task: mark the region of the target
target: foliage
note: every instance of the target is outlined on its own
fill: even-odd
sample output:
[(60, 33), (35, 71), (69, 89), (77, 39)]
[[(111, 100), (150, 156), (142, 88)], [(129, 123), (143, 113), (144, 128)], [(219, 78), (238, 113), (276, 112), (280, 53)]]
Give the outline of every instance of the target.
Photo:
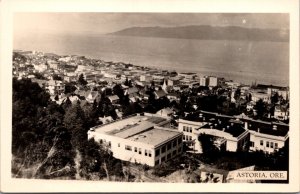
[(79, 78), (78, 79), (78, 83), (83, 86), (87, 85), (87, 81), (85, 79), (83, 74), (80, 74)]

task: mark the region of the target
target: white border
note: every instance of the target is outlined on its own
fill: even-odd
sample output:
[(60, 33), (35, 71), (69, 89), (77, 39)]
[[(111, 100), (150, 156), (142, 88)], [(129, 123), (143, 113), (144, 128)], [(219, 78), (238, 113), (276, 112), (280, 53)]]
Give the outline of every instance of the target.
[[(88, 1), (80, 0), (66, 0), (62, 1), (54, 0), (50, 1), (18, 0), (3, 0), (1, 4), (1, 69), (0, 91), (1, 95), (1, 120), (1, 183), (0, 188), (2, 192), (84, 192), (88, 191), (93, 192), (171, 192), (265, 192), (294, 192), (299, 191), (299, 101), (299, 4), (298, 0), (220, 0), (204, 0), (200, 1), (192, 0), (157, 0), (153, 1), (137, 0), (92, 0)], [(290, 41), (290, 86), (291, 94), (290, 109), (291, 113), (290, 132), (290, 184), (244, 184), (238, 183), (213, 185), (209, 184), (188, 184), (176, 183), (172, 184), (156, 183), (123, 183), (101, 182), (71, 181), (45, 180), (24, 180), (12, 179), (10, 175), (11, 159), (11, 135), (12, 87), (11, 70), (13, 13), (18, 12), (39, 12), (195, 12), (220, 13), (290, 13), (290, 28), (291, 32)]]

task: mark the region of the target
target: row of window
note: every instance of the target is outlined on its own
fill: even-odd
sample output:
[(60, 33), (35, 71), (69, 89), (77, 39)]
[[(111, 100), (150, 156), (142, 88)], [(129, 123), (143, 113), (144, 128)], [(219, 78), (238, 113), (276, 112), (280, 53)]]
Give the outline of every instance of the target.
[[(131, 148), (133, 147), (129, 145), (125, 145), (125, 150), (132, 151), (133, 149), (135, 153), (136, 152), (140, 154), (141, 156), (142, 152), (142, 149), (140, 148), (136, 148), (138, 147)], [(152, 157), (152, 153), (151, 150), (149, 150), (145, 149), (144, 151), (144, 155), (147, 156)], [(118, 143), (118, 147), (120, 147), (120, 143)]]
[(184, 126), (183, 127), (183, 131), (192, 133), (192, 127)]
[[(277, 149), (278, 147), (278, 143), (274, 142), (276, 143), (272, 142), (266, 141), (266, 147), (269, 148), (273, 148)], [(260, 140), (260, 145), (263, 146), (264, 146), (264, 141), (262, 140)]]
[(184, 135), (183, 136), (183, 140), (190, 141), (192, 140), (192, 136)]
[[(170, 159), (180, 153), (181, 153), (181, 148), (182, 147), (178, 148), (178, 152), (177, 150), (175, 150), (171, 153), (170, 153), (165, 156), (161, 158), (161, 162), (165, 162), (165, 161)], [(155, 165), (158, 165), (160, 163), (159, 159), (155, 161)]]
[(159, 155), (164, 153), (168, 150), (170, 150), (178, 145), (180, 145), (182, 143), (182, 139), (178, 138), (180, 139), (176, 139), (171, 142), (170, 142), (166, 145), (162, 146), (161, 149), (157, 149), (155, 152), (155, 156), (159, 156)]

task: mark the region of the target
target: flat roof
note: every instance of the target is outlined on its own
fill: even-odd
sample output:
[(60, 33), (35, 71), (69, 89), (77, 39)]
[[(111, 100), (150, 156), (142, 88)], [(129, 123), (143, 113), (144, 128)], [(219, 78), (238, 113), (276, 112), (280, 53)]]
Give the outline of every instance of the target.
[(132, 141), (145, 143), (146, 144), (152, 145), (156, 146), (177, 136), (182, 133), (180, 131), (163, 128), (155, 128), (155, 127), (151, 129), (135, 135), (131, 137), (127, 138), (128, 139)]
[[(93, 127), (90, 129), (98, 133), (102, 133), (111, 135), (115, 135), (121, 132), (126, 130), (130, 130), (133, 131), (138, 129), (130, 129), (135, 127), (138, 126), (141, 128), (145, 128), (160, 124), (160, 123), (168, 120), (165, 118), (160, 117), (156, 115), (144, 114), (146, 115), (135, 115), (108, 123), (106, 124)], [(125, 133), (124, 131), (123, 134)]]

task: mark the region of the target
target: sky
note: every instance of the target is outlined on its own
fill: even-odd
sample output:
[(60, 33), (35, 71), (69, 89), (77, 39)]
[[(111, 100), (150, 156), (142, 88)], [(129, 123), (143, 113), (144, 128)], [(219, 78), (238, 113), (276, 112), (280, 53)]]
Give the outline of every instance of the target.
[(289, 29), (289, 15), (285, 14), (267, 13), (263, 14), (251, 13), (247, 14), (229, 13), (219, 14), (221, 13), (84, 13), (80, 12), (74, 13), (44, 13), (16, 13), (14, 16), (14, 34), (16, 37), (19, 33), (24, 34), (32, 33), (43, 33), (66, 34), (70, 33), (89, 34), (104, 34), (113, 32), (130, 27), (162, 26), (169, 27), (175, 26), (196, 25), (229, 26), (241, 26), (251, 28), (280, 28)]

